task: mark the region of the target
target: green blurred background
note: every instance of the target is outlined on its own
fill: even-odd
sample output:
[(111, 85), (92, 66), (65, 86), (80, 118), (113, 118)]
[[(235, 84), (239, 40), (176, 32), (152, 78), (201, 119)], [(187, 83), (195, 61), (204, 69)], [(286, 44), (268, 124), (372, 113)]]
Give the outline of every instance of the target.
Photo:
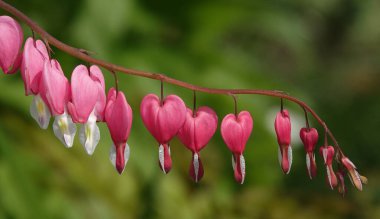
[[(28, 113), (32, 97), (25, 97), (21, 75), (0, 75), (0, 218), (250, 218), (380, 218), (379, 130), (380, 118), (379, 86), (380, 76), (380, 2), (375, 0), (311, 0), (307, 1), (263, 0), (219, 0), (167, 1), (131, 0), (32, 0), (8, 1), (24, 12), (54, 36), (68, 44), (95, 52), (94, 56), (130, 68), (161, 73), (196, 85), (220, 88), (244, 88), (281, 90), (308, 102), (327, 123), (336, 136), (345, 152), (358, 167), (361, 173), (370, 179), (363, 192), (356, 191), (347, 179), (348, 194), (345, 200), (327, 187), (321, 157), (317, 154), (318, 178), (310, 181), (307, 175), (304, 151), (298, 136), (299, 128), (304, 125), (303, 110), (288, 101), (284, 104), (290, 111), (293, 123), (293, 135), (294, 160), (291, 174), (284, 176), (277, 160), (277, 145), (273, 126), (274, 116), (279, 107), (279, 99), (259, 96), (238, 96), (239, 110), (250, 110), (255, 120), (255, 129), (246, 148), (247, 177), (244, 185), (235, 184), (231, 163), (231, 156), (221, 138), (219, 129), (210, 143), (201, 153), (206, 175), (199, 184), (193, 183), (188, 175), (191, 154), (176, 138), (172, 143), (173, 170), (165, 176), (158, 167), (158, 145), (144, 127), (139, 114), (139, 105), (143, 96), (151, 92), (158, 94), (160, 85), (158, 81), (119, 74), (120, 85), (134, 111), (134, 121), (129, 141), (131, 156), (124, 172), (120, 177), (108, 160), (111, 141), (105, 124), (101, 124), (101, 141), (92, 157), (88, 156), (77, 138), (73, 149), (66, 149), (55, 137), (50, 126), (48, 130), (41, 130)], [(233, 111), (232, 97), (198, 93), (198, 105), (207, 105), (215, 109), (221, 122), (224, 115)], [(74, 67), (83, 62), (54, 49), (54, 58), (58, 58), (68, 78)], [(165, 94), (174, 93), (180, 95), (188, 106), (192, 106), (192, 91), (165, 84)], [(113, 87), (113, 77), (104, 70), (107, 88)], [(31, 30), (23, 24), (25, 35), (31, 36)]]

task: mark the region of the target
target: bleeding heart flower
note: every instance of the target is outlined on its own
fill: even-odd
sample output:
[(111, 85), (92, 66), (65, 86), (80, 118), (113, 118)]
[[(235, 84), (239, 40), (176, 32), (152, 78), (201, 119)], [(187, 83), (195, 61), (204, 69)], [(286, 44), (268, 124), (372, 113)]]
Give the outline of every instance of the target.
[(304, 145), (304, 146), (306, 153), (306, 161), (308, 173), (310, 179), (315, 178), (317, 173), (317, 169), (316, 164), (314, 150), (316, 145), (318, 141), (318, 133), (316, 129), (314, 128), (302, 128), (300, 131), (300, 137)]
[(124, 95), (121, 91), (117, 92), (115, 88), (111, 88), (108, 93), (107, 98), (107, 103), (105, 111), (105, 120), (109, 129), (113, 143), (112, 147), (111, 145), (110, 158), (111, 162), (119, 173), (120, 174), (122, 173), (129, 158), (130, 150), (129, 146), (127, 142), (131, 130), (132, 122), (132, 110), (126, 99)]
[(333, 146), (324, 146), (320, 147), (320, 153), (323, 157), (325, 165), (326, 165), (327, 175), (326, 179), (328, 183), (331, 188), (332, 189), (337, 186), (338, 182), (332, 166), (335, 151)]
[(20, 24), (12, 18), (8, 16), (0, 16), (0, 67), (5, 74), (10, 74), (14, 73), (19, 69), (21, 62), (22, 57), (20, 50), (22, 45), (23, 39), (23, 34)]
[(341, 163), (346, 170), (347, 170), (348, 174), (349, 177), (352, 183), (358, 190), (362, 191), (362, 177), (357, 171), (356, 167), (347, 157), (343, 156), (342, 156), (340, 160)]
[[(100, 115), (103, 113), (105, 105), (105, 93), (104, 89), (100, 89), (104, 84), (104, 80), (100, 69), (96, 66), (91, 66), (89, 70), (85, 65), (79, 65), (73, 71), (71, 79), (71, 102), (68, 103), (68, 110), (75, 123), (82, 123), (81, 128), (79, 133), (80, 141), (89, 155), (92, 155), (100, 139), (100, 132), (98, 126), (96, 125), (97, 117), (96, 115)], [(98, 75), (96, 76), (101, 76), (100, 78), (92, 77), (94, 70)], [(98, 105), (103, 105), (103, 110), (99, 106), (97, 109), (96, 104), (101, 101), (102, 103)], [(102, 111), (99, 114), (98, 110)]]
[(287, 174), (290, 172), (292, 163), (292, 148), (290, 144), (291, 144), (291, 124), (289, 114), (287, 110), (280, 110), (282, 111), (278, 112), (275, 121), (275, 129), (279, 146), (278, 156), (280, 164), (284, 173)]
[(185, 122), (182, 127), (178, 132), (178, 136), (180, 140), (193, 154), (192, 158), (192, 162), (190, 166), (189, 173), (195, 182), (198, 182), (203, 176), (204, 171), (199, 152), (206, 146), (214, 134), (217, 128), (218, 119), (216, 114), (211, 108), (203, 106), (198, 108), (194, 114), (191, 109), (187, 108), (187, 112)]
[(40, 91), (41, 97), (45, 103), (49, 106), (50, 111), (55, 118), (53, 125), (54, 133), (59, 140), (67, 147), (72, 147), (76, 131), (76, 127), (72, 120), (71, 116), (67, 112), (66, 106), (70, 96), (70, 86), (68, 81), (64, 74), (60, 65), (57, 60), (52, 60), (50, 61), (46, 60), (44, 64), (44, 68), (42, 73), (42, 77), (40, 85)]
[(30, 107), (30, 112), (32, 116), (37, 122), (41, 128), (45, 129), (48, 127), (51, 115), (49, 108), (43, 100), (40, 95), (40, 86), (44, 64), (45, 60), (49, 60), (49, 56), (45, 44), (40, 40), (35, 41), (30, 36), (26, 41), (22, 55), (21, 72), (25, 87), (25, 95), (34, 95), (32, 103)]
[(249, 112), (245, 111), (241, 111), (237, 116), (233, 114), (229, 114), (225, 116), (222, 122), (221, 127), (221, 131), (222, 137), (229, 149), (232, 153), (232, 163), (236, 182), (243, 184), (245, 177), (246, 172), (245, 169), (245, 160), (243, 154), (246, 144), (251, 134), (253, 127), (253, 120)]
[(170, 148), (169, 143), (172, 138), (177, 135), (178, 131), (183, 125), (185, 121), (186, 113), (186, 107), (182, 99), (175, 95), (171, 95), (167, 96), (164, 100), (160, 100), (155, 94), (147, 94), (142, 101), (140, 108), (141, 116), (144, 124), (148, 130), (154, 137), (158, 141), (159, 145), (159, 163), (160, 167), (165, 174), (169, 172), (171, 168), (172, 164), (170, 153)]
[(338, 183), (338, 191), (342, 196), (343, 197), (345, 196), (346, 192), (345, 182), (344, 180), (345, 172), (341, 169), (335, 174), (337, 175)]

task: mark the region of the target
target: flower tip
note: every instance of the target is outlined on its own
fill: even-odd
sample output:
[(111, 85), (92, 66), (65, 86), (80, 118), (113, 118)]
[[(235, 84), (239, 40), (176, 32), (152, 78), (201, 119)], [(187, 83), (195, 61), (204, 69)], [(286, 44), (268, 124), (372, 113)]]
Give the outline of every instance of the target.
[(169, 144), (161, 144), (159, 147), (159, 166), (164, 173), (165, 174), (169, 173), (171, 169), (172, 165), (172, 162), (170, 154), (170, 148)]

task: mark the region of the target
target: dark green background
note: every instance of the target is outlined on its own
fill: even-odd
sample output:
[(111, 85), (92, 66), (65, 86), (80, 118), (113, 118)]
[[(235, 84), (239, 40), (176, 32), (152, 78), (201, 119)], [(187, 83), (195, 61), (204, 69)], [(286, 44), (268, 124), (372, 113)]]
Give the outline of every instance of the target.
[[(120, 84), (134, 112), (134, 121), (129, 141), (131, 156), (124, 172), (120, 177), (107, 158), (111, 141), (105, 124), (100, 124), (102, 138), (93, 156), (87, 156), (77, 137), (73, 149), (66, 149), (55, 137), (51, 128), (42, 131), (28, 113), (32, 97), (25, 97), (21, 75), (0, 75), (0, 218), (245, 218), (380, 218), (379, 130), (380, 118), (379, 86), (380, 76), (380, 1), (342, 0), (269, 0), (265, 1), (239, 0), (148, 1), (98, 0), (31, 0), (8, 1), (24, 12), (54, 36), (68, 44), (95, 52), (94, 56), (130, 68), (161, 73), (197, 85), (219, 88), (245, 88), (281, 90), (300, 98), (310, 104), (328, 124), (345, 152), (358, 167), (361, 173), (370, 179), (363, 192), (356, 191), (347, 180), (348, 194), (345, 200), (327, 187), (321, 157), (317, 154), (318, 178), (311, 181), (307, 177), (304, 151), (298, 139), (298, 130), (304, 124), (303, 110), (288, 101), (284, 104), (290, 111), (293, 123), (294, 164), (290, 175), (283, 175), (277, 160), (277, 145), (273, 126), (274, 116), (279, 107), (279, 99), (259, 96), (238, 96), (239, 110), (250, 110), (255, 120), (255, 129), (246, 148), (247, 177), (244, 186), (234, 182), (230, 153), (222, 141), (219, 128), (210, 144), (201, 153), (206, 175), (199, 184), (193, 183), (188, 175), (191, 153), (175, 139), (172, 143), (173, 170), (167, 175), (162, 174), (157, 164), (158, 150), (157, 144), (142, 124), (139, 114), (139, 105), (143, 96), (151, 92), (158, 94), (160, 83), (154, 80), (119, 74)], [(224, 115), (233, 111), (232, 97), (198, 93), (198, 105), (207, 105), (215, 109), (221, 122)], [(53, 57), (59, 59), (68, 78), (74, 67), (82, 62), (55, 49)], [(180, 95), (188, 105), (192, 106), (192, 91), (165, 84), (165, 92)], [(104, 71), (108, 90), (113, 85), (112, 75)], [(25, 35), (31, 36), (31, 30), (23, 24)]]

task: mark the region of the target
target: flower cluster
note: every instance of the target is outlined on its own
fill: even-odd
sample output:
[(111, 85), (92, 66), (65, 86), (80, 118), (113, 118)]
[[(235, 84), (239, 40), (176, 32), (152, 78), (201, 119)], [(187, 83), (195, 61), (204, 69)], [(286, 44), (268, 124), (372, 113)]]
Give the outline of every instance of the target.
[[(30, 113), (41, 128), (47, 129), (52, 115), (54, 117), (53, 130), (57, 138), (67, 147), (72, 147), (78, 124), (80, 124), (79, 139), (85, 150), (89, 155), (93, 154), (100, 139), (100, 133), (96, 122), (106, 122), (113, 142), (110, 153), (110, 160), (118, 172), (122, 173), (129, 158), (130, 149), (127, 143), (132, 124), (132, 110), (125, 97), (124, 93), (112, 87), (106, 97), (104, 79), (101, 69), (95, 65), (90, 66), (80, 65), (73, 70), (70, 82), (66, 77), (58, 61), (51, 58), (44, 42), (30, 37), (26, 41), (22, 51), (23, 32), (19, 24), (9, 16), (0, 16), (0, 67), (5, 74), (11, 74), (20, 69), (25, 87), (25, 94), (34, 96), (30, 108)], [(218, 124), (218, 118), (214, 110), (206, 106), (188, 108), (180, 97), (173, 95), (164, 96), (161, 90), (161, 98), (154, 94), (149, 94), (143, 98), (140, 107), (141, 118), (146, 128), (157, 141), (159, 166), (165, 174), (171, 170), (172, 166), (170, 147), (171, 140), (177, 136), (186, 148), (191, 151), (192, 157), (189, 170), (189, 174), (196, 183), (204, 176), (204, 169), (201, 159), (200, 152), (208, 143), (216, 132)], [(235, 98), (235, 113), (226, 115), (221, 122), (221, 135), (227, 147), (232, 152), (232, 164), (235, 180), (242, 184), (246, 177), (246, 163), (243, 154), (253, 129), (253, 118), (248, 111), (237, 112)], [(326, 167), (326, 177), (328, 184), (332, 189), (338, 186), (340, 193), (344, 194), (346, 190), (343, 176), (348, 175), (356, 189), (362, 190), (362, 183), (366, 183), (366, 178), (359, 174), (355, 166), (343, 153), (338, 145), (330, 146), (327, 142), (327, 127), (325, 127), (325, 143), (320, 149), (320, 153)], [(281, 103), (281, 110), (277, 113), (274, 124), (278, 145), (278, 156), (282, 170), (286, 175), (290, 172), (292, 164), (291, 121), (289, 113)], [(318, 142), (318, 131), (314, 128), (310, 128), (307, 120), (307, 127), (300, 129), (300, 137), (304, 145), (306, 153), (306, 163), (308, 176), (312, 179), (317, 176), (317, 167), (314, 151)], [(339, 170), (335, 172), (333, 166), (334, 157)], [(305, 109), (306, 121), (308, 115)]]

